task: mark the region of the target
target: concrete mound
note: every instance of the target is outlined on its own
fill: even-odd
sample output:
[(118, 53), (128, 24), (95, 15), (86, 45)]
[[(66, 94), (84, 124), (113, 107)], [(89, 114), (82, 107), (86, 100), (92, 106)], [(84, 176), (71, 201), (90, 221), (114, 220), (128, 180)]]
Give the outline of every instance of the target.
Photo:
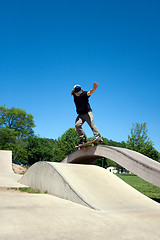
[(159, 204), (150, 199), (139, 192), (127, 184), (116, 176), (102, 168), (97, 166), (91, 165), (57, 163), (47, 162), (38, 162), (31, 166), (28, 170), (20, 180), (20, 183), (27, 185), (34, 189), (38, 189), (42, 192), (48, 191), (47, 192), (61, 198), (66, 199), (79, 204), (95, 209), (105, 211), (120, 211), (135, 210), (156, 209), (160, 209)]

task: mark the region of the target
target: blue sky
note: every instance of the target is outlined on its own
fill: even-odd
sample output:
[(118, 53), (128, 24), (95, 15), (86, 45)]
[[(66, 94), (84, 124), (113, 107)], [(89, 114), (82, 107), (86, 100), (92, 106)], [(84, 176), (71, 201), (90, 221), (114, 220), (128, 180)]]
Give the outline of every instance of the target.
[[(37, 136), (56, 139), (75, 124), (76, 113), (74, 103), (70, 93), (75, 84), (80, 84), (84, 90), (90, 90), (95, 82), (99, 83), (98, 89), (89, 99), (93, 110), (94, 120), (103, 137), (117, 141), (126, 141), (132, 127), (132, 123), (147, 123), (148, 135), (153, 142), (156, 149), (160, 152), (160, 113), (159, 109), (160, 103), (159, 91), (160, 83), (160, 2), (155, 0), (114, 0), (110, 1), (106, 0), (83, 0), (79, 1), (67, 0), (52, 1), (46, 0), (6, 0), (1, 2), (0, 11), (0, 24), (1, 28), (0, 47), (0, 105), (4, 105), (8, 108), (13, 107), (20, 108), (33, 115), (36, 126), (34, 130)], [(92, 132), (85, 123), (84, 129), (88, 137), (92, 136)]]

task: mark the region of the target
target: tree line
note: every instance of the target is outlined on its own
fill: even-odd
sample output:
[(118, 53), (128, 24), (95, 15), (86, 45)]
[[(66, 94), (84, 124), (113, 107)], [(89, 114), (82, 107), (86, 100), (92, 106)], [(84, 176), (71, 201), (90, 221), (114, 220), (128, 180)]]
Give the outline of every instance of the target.
[[(33, 129), (35, 125), (32, 114), (27, 114), (26, 111), (18, 108), (7, 108), (1, 105), (0, 110), (0, 150), (12, 150), (12, 157), (14, 162), (19, 162), (23, 164), (27, 164), (31, 165), (38, 161), (49, 161), (58, 162), (62, 161), (65, 157), (71, 153), (76, 150), (75, 147), (79, 142), (78, 134), (74, 128), (69, 128), (62, 136), (57, 139), (53, 139), (43, 138), (36, 136)], [(159, 162), (159, 153), (154, 147), (153, 142), (149, 138), (147, 134), (147, 123), (138, 124), (140, 123), (136, 123), (132, 126), (130, 135), (128, 135), (128, 141), (117, 142), (103, 137), (103, 145), (113, 146), (131, 149), (141, 153)], [(108, 158), (105, 162), (105, 167), (112, 166), (120, 167), (116, 163), (111, 161)], [(101, 159), (96, 161), (96, 165), (101, 165)], [(87, 141), (92, 140), (92, 138), (88, 138)]]

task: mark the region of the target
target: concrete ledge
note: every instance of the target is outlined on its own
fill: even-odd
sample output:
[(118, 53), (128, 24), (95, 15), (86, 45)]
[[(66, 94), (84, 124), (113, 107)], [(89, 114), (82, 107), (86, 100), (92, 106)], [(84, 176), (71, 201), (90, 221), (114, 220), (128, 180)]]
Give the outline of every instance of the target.
[(95, 160), (102, 157), (111, 159), (128, 170), (154, 185), (158, 187), (160, 187), (160, 163), (149, 158), (137, 152), (127, 149), (115, 147), (112, 147), (104, 145), (100, 145), (93, 147), (89, 147), (85, 149), (75, 151), (64, 159), (62, 162), (65, 163), (76, 163), (87, 164), (91, 163)]

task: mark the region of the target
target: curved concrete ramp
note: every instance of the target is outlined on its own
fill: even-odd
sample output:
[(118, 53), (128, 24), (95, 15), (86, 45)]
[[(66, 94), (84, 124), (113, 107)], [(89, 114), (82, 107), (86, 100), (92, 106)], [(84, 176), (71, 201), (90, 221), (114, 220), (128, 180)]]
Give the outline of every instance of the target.
[(12, 151), (2, 150), (0, 150), (0, 187), (5, 188), (13, 188), (26, 187), (18, 182), (21, 177), (21, 175), (17, 174), (14, 173), (12, 167)]
[(12, 164), (12, 151), (2, 150), (0, 150), (0, 173), (13, 173)]
[(108, 158), (114, 161), (123, 167), (135, 174), (154, 185), (160, 187), (160, 163), (153, 160), (139, 153), (128, 149), (103, 145), (97, 145), (99, 146), (91, 147), (87, 147), (86, 149), (78, 150), (74, 152), (65, 158), (62, 162), (65, 163), (76, 163), (87, 164), (91, 163), (95, 160), (103, 157), (104, 158)]
[(140, 210), (149, 209), (160, 209), (160, 205), (137, 191), (133, 188), (111, 173), (102, 168), (96, 166), (90, 165), (68, 164), (60, 163), (42, 162), (38, 162), (31, 166), (28, 170), (20, 180), (20, 183), (27, 185), (34, 189), (38, 189), (42, 192), (48, 191), (47, 192), (59, 197), (65, 199), (72, 201), (97, 210), (114, 211)]

